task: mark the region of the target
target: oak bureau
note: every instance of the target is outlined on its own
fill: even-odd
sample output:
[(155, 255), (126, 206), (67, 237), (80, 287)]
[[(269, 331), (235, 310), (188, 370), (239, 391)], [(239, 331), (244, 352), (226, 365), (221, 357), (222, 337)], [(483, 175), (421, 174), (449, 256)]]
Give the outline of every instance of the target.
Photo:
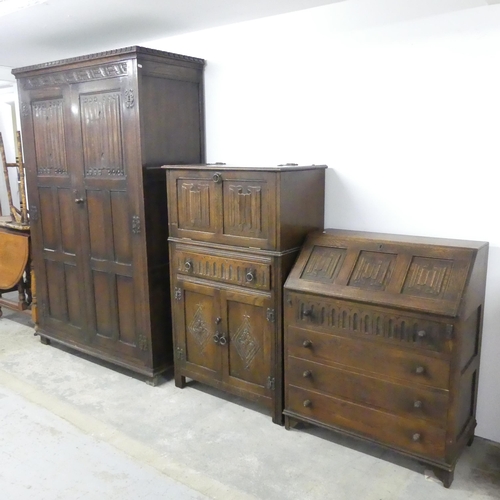
[(413, 237), (337, 230), (327, 230), (311, 234), (286, 282), (284, 295), (285, 353), (285, 425), (288, 429), (299, 421), (312, 423), (378, 443), (430, 465), (447, 488), (452, 483), (455, 464), (463, 447), (472, 441), (476, 424), (475, 418), (488, 247), (488, 243)]

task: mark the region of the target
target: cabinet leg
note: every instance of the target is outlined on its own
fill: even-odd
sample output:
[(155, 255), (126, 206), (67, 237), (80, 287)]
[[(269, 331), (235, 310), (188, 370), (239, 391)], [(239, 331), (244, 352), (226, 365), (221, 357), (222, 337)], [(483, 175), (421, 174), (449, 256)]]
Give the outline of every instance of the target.
[[(0, 308), (0, 319), (3, 315), (3, 313), (1, 307)], [(1, 298), (1, 294), (0, 296)]]
[(474, 440), (474, 436), (475, 438), (474, 433), (469, 439), (467, 443), (467, 447), (468, 445), (469, 447), (473, 444)]
[(50, 339), (46, 338), (48, 337), (40, 336), (40, 342), (45, 345), (50, 345)]
[(445, 488), (449, 488), (451, 485), (453, 481), (454, 477), (454, 469), (450, 471), (437, 468), (436, 469), (435, 467), (434, 472), (437, 478), (441, 480)]
[(186, 384), (186, 377), (181, 375), (176, 372), (175, 373), (175, 386), (179, 388), (185, 388)]

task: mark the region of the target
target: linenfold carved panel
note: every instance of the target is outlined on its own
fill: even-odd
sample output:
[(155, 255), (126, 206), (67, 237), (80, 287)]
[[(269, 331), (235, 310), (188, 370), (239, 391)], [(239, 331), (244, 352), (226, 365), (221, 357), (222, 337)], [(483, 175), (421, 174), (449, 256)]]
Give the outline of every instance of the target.
[(338, 248), (315, 246), (301, 275), (301, 279), (323, 283), (333, 283), (341, 267), (345, 257), (346, 249)]
[(23, 85), (24, 89), (33, 89), (48, 86), (54, 86), (63, 84), (74, 83), (96, 80), (120, 76), (127, 75), (128, 72), (127, 63), (123, 62), (101, 66), (97, 66), (58, 73), (49, 74), (40, 76), (35, 76), (27, 78), (23, 81)]
[(121, 97), (119, 92), (111, 92), (107, 93), (89, 94), (80, 96), (80, 103), (83, 149), (86, 176), (113, 177), (125, 175), (123, 162), (121, 120)]
[(37, 101), (32, 104), (33, 122), (33, 129), (35, 141), (35, 146), (37, 162), (37, 174), (50, 176), (59, 175), (67, 175), (66, 154), (64, 125), (63, 104), (62, 99), (55, 99), (51, 100)]
[(180, 183), (178, 190), (179, 204), (182, 208), (179, 212), (179, 227), (192, 229), (197, 228), (201, 229), (206, 228), (210, 228), (210, 186), (208, 182), (197, 182), (185, 181)]
[(410, 266), (402, 291), (403, 294), (422, 296), (427, 296), (433, 298), (441, 297), (445, 293), (453, 265), (453, 261), (444, 259), (439, 259), (419, 257), (414, 257)]
[(353, 286), (366, 289), (378, 290), (383, 291), (389, 282), (393, 271), (396, 259), (396, 255), (377, 252), (365, 251), (361, 251), (349, 281), (348, 286)]
[(227, 189), (227, 196), (224, 200), (226, 204), (224, 227), (225, 225), (225, 232), (233, 233), (235, 231), (254, 236), (259, 236), (262, 230), (262, 190), (261, 186), (253, 186), (249, 184), (239, 184), (235, 185), (229, 185)]

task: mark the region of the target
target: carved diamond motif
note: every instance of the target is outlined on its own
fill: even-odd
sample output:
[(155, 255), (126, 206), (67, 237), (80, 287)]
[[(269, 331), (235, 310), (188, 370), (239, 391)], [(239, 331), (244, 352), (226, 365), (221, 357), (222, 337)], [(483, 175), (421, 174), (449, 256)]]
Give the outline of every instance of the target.
[(245, 369), (248, 369), (260, 348), (260, 346), (252, 334), (252, 327), (250, 322), (250, 318), (248, 315), (244, 315), (243, 322), (237, 331), (232, 340), (237, 352), (245, 363)]
[(204, 319), (203, 312), (203, 308), (202, 304), (198, 304), (197, 309), (193, 317), (192, 321), (188, 327), (188, 331), (199, 345), (202, 351), (206, 345), (209, 338), (210, 334), (207, 324)]

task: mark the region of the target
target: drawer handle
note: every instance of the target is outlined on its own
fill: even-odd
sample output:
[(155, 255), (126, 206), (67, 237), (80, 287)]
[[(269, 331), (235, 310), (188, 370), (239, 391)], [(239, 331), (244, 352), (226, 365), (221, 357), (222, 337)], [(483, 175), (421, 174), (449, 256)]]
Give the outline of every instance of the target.
[(187, 271), (191, 271), (192, 269), (192, 262), (190, 260), (186, 260), (188, 261), (185, 261), (184, 266), (185, 270)]
[(310, 340), (304, 340), (302, 344), (304, 348), (308, 348), (312, 347), (312, 341)]
[(414, 403), (414, 408), (421, 408), (422, 406), (422, 401), (418, 400), (417, 399)]
[(311, 309), (305, 309), (302, 314), (303, 314), (304, 317), (312, 317), (313, 315), (313, 310)]
[(216, 324), (220, 324), (222, 320), (222, 318), (220, 317), (216, 317), (215, 322)]
[(214, 173), (212, 178), (214, 183), (219, 184), (217, 183), (221, 183), (222, 179), (222, 174), (218, 172)]
[(312, 377), (312, 371), (310, 370), (305, 370), (302, 375), (305, 379), (306, 378)]
[(427, 334), (425, 330), (421, 330), (417, 332), (417, 334), (419, 338), (423, 338), (426, 337)]
[(421, 440), (421, 434), (419, 433), (414, 433), (412, 437), (412, 440), (415, 442), (417, 442)]
[(227, 343), (227, 338), (225, 336), (221, 336), (219, 339), (219, 344), (222, 345), (226, 345)]
[(415, 373), (420, 375), (425, 373), (425, 368), (422, 366), (418, 366), (415, 371)]
[(305, 407), (312, 407), (312, 401), (307, 399), (308, 400), (304, 400), (303, 405)]
[(255, 279), (255, 270), (252, 269), (247, 272), (245, 276), (246, 282), (253, 282)]
[(220, 337), (218, 333), (217, 334), (213, 336), (213, 340), (215, 344), (218, 344), (219, 343)]
[(83, 199), (85, 198), (75, 198), (75, 203), (79, 204), (83, 204), (85, 200)]

